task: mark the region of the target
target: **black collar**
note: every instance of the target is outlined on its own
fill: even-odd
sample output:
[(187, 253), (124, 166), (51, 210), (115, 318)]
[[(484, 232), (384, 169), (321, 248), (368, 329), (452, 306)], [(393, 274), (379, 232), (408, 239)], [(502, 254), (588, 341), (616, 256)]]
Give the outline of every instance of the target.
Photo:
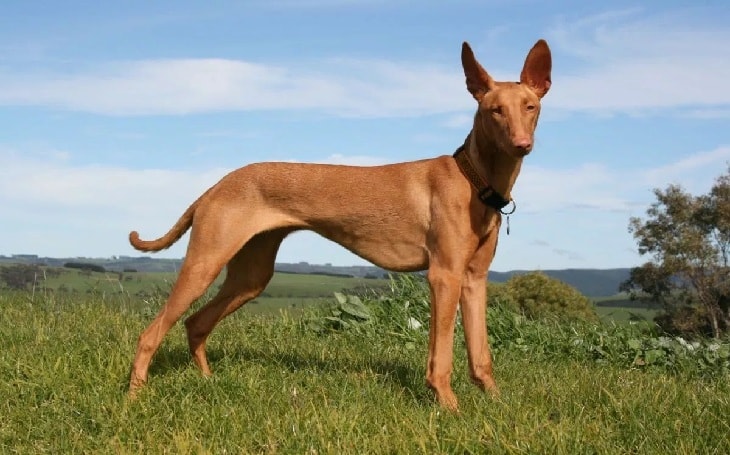
[(468, 135), (465, 144), (459, 147), (453, 155), (459, 168), (464, 175), (477, 192), (479, 200), (486, 205), (502, 213), (502, 209), (511, 202), (499, 193), (477, 173), (466, 151), (466, 144), (469, 139)]

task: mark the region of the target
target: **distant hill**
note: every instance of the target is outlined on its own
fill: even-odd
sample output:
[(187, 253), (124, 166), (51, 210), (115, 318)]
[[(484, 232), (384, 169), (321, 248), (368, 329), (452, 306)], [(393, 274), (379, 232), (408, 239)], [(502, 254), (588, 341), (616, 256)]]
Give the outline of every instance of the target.
[[(82, 257), (64, 258), (55, 258), (41, 257), (31, 254), (20, 254), (9, 256), (0, 256), (0, 265), (18, 263), (33, 264), (60, 267), (69, 262), (99, 265), (110, 271), (135, 270), (141, 272), (178, 272), (183, 259), (165, 259), (146, 256), (135, 257), (127, 256), (116, 256), (109, 258), (86, 258)], [(576, 288), (587, 297), (602, 297), (615, 295), (621, 282), (629, 278), (630, 268), (618, 268), (616, 269), (582, 269), (542, 270), (546, 275), (560, 280)], [(279, 272), (377, 278), (387, 276), (388, 271), (374, 266), (334, 266), (330, 264), (319, 265), (300, 262), (298, 263), (277, 263), (275, 269)], [(503, 282), (515, 275), (527, 273), (530, 271), (519, 270), (506, 272), (489, 271), (489, 280), (496, 282)]]
[[(620, 284), (629, 278), (631, 268), (618, 268), (614, 269), (573, 269), (551, 270), (540, 270), (545, 274), (551, 277), (562, 281), (578, 289), (580, 292), (589, 297), (598, 297), (611, 296), (618, 293)], [(515, 275), (528, 273), (531, 271), (519, 271), (497, 272), (489, 271), (489, 279), (495, 282), (503, 282)]]

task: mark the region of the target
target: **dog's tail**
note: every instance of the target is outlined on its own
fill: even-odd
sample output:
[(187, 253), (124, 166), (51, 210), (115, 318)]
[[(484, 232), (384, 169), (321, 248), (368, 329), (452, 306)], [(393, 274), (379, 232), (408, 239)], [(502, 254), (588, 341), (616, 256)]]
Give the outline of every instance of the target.
[(139, 235), (137, 231), (131, 231), (129, 235), (129, 243), (137, 250), (146, 252), (155, 251), (159, 251), (168, 248), (181, 238), (192, 225), (194, 213), (200, 200), (199, 198), (190, 206), (167, 233), (163, 236), (157, 239), (149, 241), (140, 239)]

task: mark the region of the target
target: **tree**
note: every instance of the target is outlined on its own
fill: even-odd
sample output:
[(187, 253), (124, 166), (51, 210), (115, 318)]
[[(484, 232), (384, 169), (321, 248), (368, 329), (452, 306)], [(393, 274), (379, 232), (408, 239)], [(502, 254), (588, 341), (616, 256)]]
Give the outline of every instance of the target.
[[(629, 230), (637, 241), (639, 254), (651, 257), (647, 263), (632, 270), (629, 280), (622, 284), (622, 290), (631, 292), (632, 298), (647, 298), (662, 305), (665, 312), (663, 318), (670, 321), (672, 327), (690, 327), (675, 318), (694, 319), (705, 322), (709, 332), (715, 337), (719, 337), (730, 328), (730, 166), (726, 173), (717, 178), (708, 194), (694, 197), (677, 185), (670, 185), (665, 190), (655, 189), (654, 193), (657, 199), (646, 211), (647, 219), (632, 217), (629, 223)], [(702, 327), (695, 327), (694, 330), (702, 331)]]

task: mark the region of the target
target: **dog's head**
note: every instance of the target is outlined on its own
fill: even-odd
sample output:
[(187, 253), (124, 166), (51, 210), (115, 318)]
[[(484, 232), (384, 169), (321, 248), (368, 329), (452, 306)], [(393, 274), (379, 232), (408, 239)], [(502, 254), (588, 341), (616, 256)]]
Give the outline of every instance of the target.
[(461, 57), (468, 90), (477, 101), (479, 105), (475, 121), (475, 128), (483, 128), (487, 136), (493, 139), (498, 147), (516, 158), (522, 158), (532, 150), (534, 139), (534, 131), (537, 125), (540, 109), (540, 100), (548, 91), (551, 85), (551, 71), (552, 63), (550, 50), (545, 40), (539, 40), (528, 53), (520, 77), (520, 82), (495, 82), (476, 59), (468, 43), (463, 43)]

